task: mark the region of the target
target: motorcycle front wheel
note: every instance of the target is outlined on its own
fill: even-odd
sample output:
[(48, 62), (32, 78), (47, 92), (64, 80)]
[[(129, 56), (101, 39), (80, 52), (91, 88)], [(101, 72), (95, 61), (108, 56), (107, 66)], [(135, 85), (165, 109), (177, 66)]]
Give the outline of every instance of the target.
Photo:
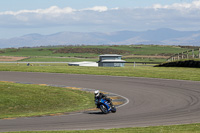
[(116, 112), (116, 108), (114, 107), (112, 107), (111, 112), (114, 113)]
[(105, 114), (109, 113), (107, 107), (103, 104), (100, 105), (100, 110)]

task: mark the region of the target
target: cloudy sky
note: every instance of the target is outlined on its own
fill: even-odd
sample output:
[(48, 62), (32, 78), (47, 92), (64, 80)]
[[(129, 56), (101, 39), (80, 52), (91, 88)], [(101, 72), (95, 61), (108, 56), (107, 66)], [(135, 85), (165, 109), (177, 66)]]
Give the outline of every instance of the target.
[(8, 38), (21, 36), (27, 34), (34, 33), (45, 34), (51, 34), (64, 31), (85, 32), (111, 32), (125, 30), (140, 31), (156, 29), (161, 28), (171, 28), (171, 29), (188, 31), (193, 30), (200, 30), (200, 0), (0, 0), (0, 39), (4, 38)]

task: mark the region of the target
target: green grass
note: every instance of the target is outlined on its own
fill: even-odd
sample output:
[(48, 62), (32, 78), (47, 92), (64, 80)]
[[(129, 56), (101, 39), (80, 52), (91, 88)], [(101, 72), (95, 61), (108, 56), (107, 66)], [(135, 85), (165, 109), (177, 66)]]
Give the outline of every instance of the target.
[[(100, 48), (106, 49), (104, 48), (110, 48), (120, 50), (125, 50), (130, 52), (130, 54), (141, 55), (172, 55), (176, 53), (184, 52), (185, 51), (190, 49), (186, 48), (182, 48), (177, 46), (171, 46), (153, 45), (113, 45), (115, 46), (110, 45), (106, 46), (107, 45), (104, 45), (100, 46), (69, 46), (65, 48)], [(98, 55), (99, 54), (91, 53), (70, 53), (66, 54), (62, 53), (53, 53), (52, 49), (58, 49), (63, 48), (65, 47), (40, 47), (36, 48), (29, 48), (9, 49), (0, 49), (5, 53), (0, 53), (0, 56), (41, 56), (47, 56), (66, 57), (97, 57)]]
[(200, 133), (200, 124), (190, 124), (188, 125), (181, 125), (167, 126), (163, 126), (147, 127), (129, 128), (125, 128), (111, 129), (103, 130), (105, 129), (97, 130), (89, 130), (67, 131), (33, 131), (15, 132), (11, 132), (14, 133)]
[[(88, 61), (92, 61), (96, 62), (100, 59), (96, 58), (75, 58), (71, 57), (73, 58), (63, 57), (29, 57), (29, 58), (18, 61), (21, 62), (75, 62)], [(127, 61), (128, 62), (165, 62), (166, 60), (167, 59), (147, 58), (134, 58), (128, 59), (124, 58), (123, 60)]]
[(0, 82), (0, 119), (4, 118), (17, 117), (32, 116), (45, 115), (54, 113), (71, 112), (75, 111), (82, 110), (94, 107), (93, 99), (93, 95), (89, 93), (82, 91), (74, 90), (65, 88), (46, 86), (35, 85), (25, 84), (21, 84), (5, 82)]
[(166, 59), (156, 58), (133, 58), (125, 59), (127, 58), (123, 59), (121, 59), (126, 61), (129, 62), (138, 62), (136, 63), (143, 62), (150, 62), (148, 63), (153, 62), (154, 62), (158, 63), (156, 62), (161, 63), (166, 61)]
[(154, 45), (120, 45), (116, 47), (114, 46), (111, 47), (117, 49), (132, 51), (131, 52), (133, 53), (131, 54), (140, 55), (157, 55), (161, 54), (170, 55), (177, 53), (179, 53), (183, 51), (184, 51), (188, 50), (186, 48), (182, 48), (177, 46), (170, 46)]
[[(24, 61), (39, 62), (37, 61), (46, 62), (65, 62), (94, 61), (98, 61), (98, 58), (99, 54), (95, 53), (85, 53), (83, 49), (83, 53), (54, 53), (55, 51), (56, 50), (64, 48), (82, 48), (82, 49), (86, 48), (107, 49), (107, 48), (117, 50), (121, 50), (128, 51), (128, 53), (120, 54), (124, 56), (124, 60), (132, 62), (163, 62), (167, 59), (147, 58), (140, 57), (142, 58), (134, 58), (130, 59), (126, 58), (132, 55), (141, 55), (148, 56), (152, 55), (155, 56), (160, 55), (169, 56), (186, 51), (192, 49), (190, 48), (182, 48), (178, 46), (172, 46), (152, 45), (99, 45), (96, 45), (92, 46), (76, 46), (56, 47), (48, 47), (28, 48), (17, 48), (19, 49), (14, 48), (0, 49), (0, 56), (17, 56), (30, 57), (27, 59), (21, 60)], [(69, 57), (67, 58), (56, 58), (58, 57)], [(116, 54), (114, 53), (112, 52), (112, 54)], [(198, 54), (197, 52), (196, 55)]]
[(21, 62), (74, 62), (89, 61), (98, 61), (98, 59), (94, 59), (84, 58), (63, 58), (59, 57), (61, 58), (57, 57), (32, 57), (25, 59), (19, 61)]
[(33, 72), (39, 72), (56, 73), (60, 73), (81, 74), (102, 75), (119, 76), (140, 77), (156, 78), (169, 79), (189, 80), (200, 81), (200, 72), (199, 68), (195, 68), (173, 67), (161, 67), (143, 66), (139, 66), (133, 67), (133, 63), (131, 66), (119, 67), (85, 67), (73, 66), (69, 66), (66, 64), (56, 64), (58, 63), (52, 64), (38, 64), (36, 63), (32, 65), (34, 66), (26, 66), (26, 64), (2, 63), (0, 63), (0, 71), (12, 71)]

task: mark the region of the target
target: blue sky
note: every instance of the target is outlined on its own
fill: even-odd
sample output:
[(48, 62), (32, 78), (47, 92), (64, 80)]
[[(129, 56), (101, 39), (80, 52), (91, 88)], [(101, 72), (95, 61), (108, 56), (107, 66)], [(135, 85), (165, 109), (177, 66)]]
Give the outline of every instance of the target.
[(46, 34), (52, 34), (58, 32), (66, 31), (83, 32), (112, 32), (122, 30), (126, 30), (139, 31), (155, 29), (162, 28), (169, 28), (179, 30), (200, 30), (200, 0), (131, 0), (33, 0), (0, 0), (0, 39), (4, 38), (8, 38), (21, 36), (27, 34), (33, 33)]
[(76, 9), (85, 8), (96, 6), (108, 6), (106, 7), (111, 8), (118, 7), (123, 8), (142, 7), (150, 6), (154, 4), (160, 4), (164, 5), (176, 3), (186, 2), (190, 2), (193, 0), (33, 0), (0, 0), (0, 11), (7, 11), (9, 10), (16, 11), (24, 9), (32, 9), (30, 10), (41, 8), (47, 8), (51, 6), (58, 6), (61, 8), (68, 6)]

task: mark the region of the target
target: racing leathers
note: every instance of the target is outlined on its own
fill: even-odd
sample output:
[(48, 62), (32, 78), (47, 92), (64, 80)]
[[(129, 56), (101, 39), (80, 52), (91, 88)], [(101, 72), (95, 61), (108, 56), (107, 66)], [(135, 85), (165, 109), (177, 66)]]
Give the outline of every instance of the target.
[(104, 99), (110, 103), (111, 107), (113, 107), (112, 101), (109, 97), (108, 99), (107, 96), (105, 94), (101, 93), (99, 93), (98, 97), (96, 94), (95, 97), (95, 102), (96, 100), (99, 101), (95, 104), (99, 105), (98, 104), (101, 99)]

